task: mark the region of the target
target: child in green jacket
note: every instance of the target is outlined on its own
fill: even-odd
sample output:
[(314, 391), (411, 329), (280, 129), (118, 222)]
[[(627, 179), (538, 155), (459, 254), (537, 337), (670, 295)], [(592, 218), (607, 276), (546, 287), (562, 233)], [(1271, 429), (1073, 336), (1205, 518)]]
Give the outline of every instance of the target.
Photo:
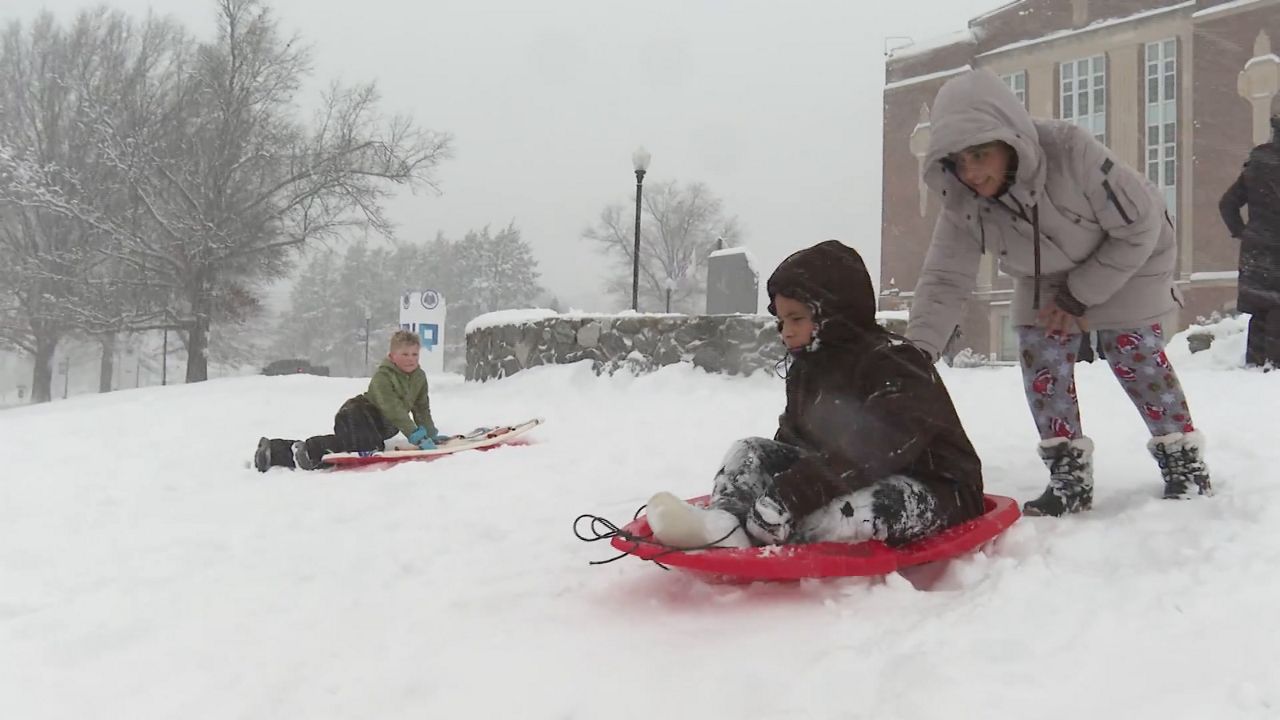
[(302, 441), (264, 437), (259, 440), (254, 459), (255, 466), (261, 473), (274, 466), (312, 470), (322, 467), (321, 457), (328, 452), (364, 452), (382, 450), (387, 439), (399, 433), (421, 449), (431, 449), (449, 436), (440, 434), (431, 418), (426, 375), (419, 365), (420, 338), (412, 332), (401, 329), (392, 335), (388, 355), (375, 372), (366, 391), (344, 402), (335, 416), (333, 434), (314, 436)]

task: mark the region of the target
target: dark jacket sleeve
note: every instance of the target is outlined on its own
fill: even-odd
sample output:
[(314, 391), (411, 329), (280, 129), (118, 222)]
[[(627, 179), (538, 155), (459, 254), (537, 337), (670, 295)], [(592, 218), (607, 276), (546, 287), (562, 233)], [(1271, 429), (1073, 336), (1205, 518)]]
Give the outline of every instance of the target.
[(789, 370), (787, 375), (786, 406), (778, 419), (779, 426), (774, 436), (775, 441), (799, 447), (803, 449), (812, 449), (805, 439), (805, 434), (797, 422), (797, 409), (801, 404), (799, 398), (803, 396), (810, 384), (809, 375), (805, 367), (798, 365), (793, 365)]
[(1220, 214), (1232, 237), (1239, 237), (1245, 229), (1245, 223), (1242, 218), (1241, 210), (1247, 203), (1247, 193), (1244, 178), (1243, 172), (1221, 198), (1219, 205)]
[(796, 446), (801, 446), (802, 442), (800, 434), (794, 424), (790, 399), (788, 402), (788, 406), (778, 418), (779, 426), (774, 438), (776, 442), (784, 443)]
[(909, 468), (930, 445), (936, 435), (943, 430), (935, 408), (949, 400), (926, 352), (906, 342), (877, 348), (861, 362), (847, 394), (829, 393), (814, 406), (811, 426), (824, 428), (823, 451), (805, 457), (775, 478), (782, 504), (797, 518), (815, 511), (835, 499)]

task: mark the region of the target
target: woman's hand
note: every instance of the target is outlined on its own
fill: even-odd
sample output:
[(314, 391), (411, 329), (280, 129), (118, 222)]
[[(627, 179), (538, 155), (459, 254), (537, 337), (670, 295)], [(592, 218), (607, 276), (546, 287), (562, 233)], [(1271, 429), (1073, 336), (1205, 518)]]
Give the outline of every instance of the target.
[(1077, 327), (1081, 333), (1088, 332), (1087, 321), (1082, 317), (1075, 316), (1065, 311), (1055, 301), (1051, 300), (1039, 311), (1037, 320), (1038, 324), (1045, 328), (1047, 333), (1072, 334)]

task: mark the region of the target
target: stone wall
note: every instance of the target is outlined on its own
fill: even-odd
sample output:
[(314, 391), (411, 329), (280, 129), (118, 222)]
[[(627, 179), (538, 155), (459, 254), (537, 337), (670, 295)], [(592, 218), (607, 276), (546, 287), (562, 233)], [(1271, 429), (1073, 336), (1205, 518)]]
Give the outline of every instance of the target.
[[(487, 321), (482, 316), (468, 328), (466, 339), (466, 380), (482, 380), (505, 377), (533, 366), (591, 361), (597, 374), (610, 374), (624, 368), (636, 373), (648, 372), (664, 366), (686, 361), (709, 372), (734, 375), (773, 370), (785, 355), (772, 315), (554, 315), (548, 316), (510, 316)], [(905, 321), (896, 317), (882, 317), (879, 321), (895, 333), (905, 331)]]
[(767, 315), (627, 315), (567, 316), (475, 327), (467, 331), (466, 380), (484, 380), (508, 376), (531, 366), (591, 361), (597, 374), (611, 374), (624, 367), (638, 373), (681, 362), (689, 362), (710, 372), (747, 375), (758, 370), (772, 370), (785, 355), (772, 317)]

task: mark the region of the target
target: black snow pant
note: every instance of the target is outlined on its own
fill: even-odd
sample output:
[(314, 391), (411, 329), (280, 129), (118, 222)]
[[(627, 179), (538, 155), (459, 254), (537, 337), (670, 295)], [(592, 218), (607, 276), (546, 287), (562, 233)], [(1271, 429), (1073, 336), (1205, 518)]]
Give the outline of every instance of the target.
[[(894, 546), (929, 535), (946, 525), (938, 498), (928, 486), (906, 476), (894, 475), (836, 498), (818, 510), (804, 517), (793, 518), (788, 543), (825, 542), (856, 543), (875, 539)], [(709, 507), (726, 510), (744, 522), (758, 498), (768, 497), (779, 504), (775, 478), (807, 453), (802, 448), (768, 439), (754, 437), (737, 441), (731, 446), (716, 477)]]
[[(320, 458), (329, 452), (369, 452), (383, 449), (385, 441), (400, 431), (384, 419), (383, 415), (372, 402), (361, 394), (345, 401), (336, 414), (334, 420), (334, 433), (309, 437), (305, 441), (308, 456), (313, 466), (301, 469), (315, 469), (321, 467)], [(270, 440), (270, 466), (296, 467), (292, 447), (296, 440), (275, 438)]]
[(1274, 308), (1266, 311), (1253, 313), (1249, 321), (1247, 339), (1245, 363), (1247, 367), (1262, 367), (1269, 363), (1280, 369), (1280, 308)]

